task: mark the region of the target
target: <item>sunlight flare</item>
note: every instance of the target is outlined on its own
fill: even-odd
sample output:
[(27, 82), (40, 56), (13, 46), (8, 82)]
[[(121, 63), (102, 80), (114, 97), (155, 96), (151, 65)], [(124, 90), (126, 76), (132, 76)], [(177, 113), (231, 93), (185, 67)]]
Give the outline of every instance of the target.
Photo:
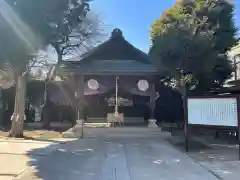
[(13, 10), (4, 0), (0, 0), (0, 13), (3, 18), (7, 21), (13, 30), (16, 35), (22, 40), (24, 45), (25, 45), (30, 52), (30, 53), (34, 53), (40, 48), (42, 44), (39, 39), (35, 34), (29, 27)]

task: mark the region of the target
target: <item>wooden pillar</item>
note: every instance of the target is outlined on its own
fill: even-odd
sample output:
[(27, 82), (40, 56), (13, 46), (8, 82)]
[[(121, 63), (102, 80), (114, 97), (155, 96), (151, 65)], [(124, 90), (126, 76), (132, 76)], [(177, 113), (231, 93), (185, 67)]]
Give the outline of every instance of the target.
[(84, 79), (84, 74), (79, 74), (81, 75), (77, 75), (76, 78), (77, 83), (75, 84), (77, 85), (75, 94), (76, 102), (76, 108), (78, 112), (77, 115), (78, 113), (78, 120), (85, 118), (83, 116), (84, 103), (85, 105), (84, 100), (84, 84), (85, 86)]
[(76, 112), (77, 118), (77, 122), (74, 129), (79, 133), (81, 138), (84, 138), (84, 113), (83, 113), (85, 101), (84, 103), (84, 84), (85, 86), (84, 79), (84, 74), (80, 74), (75, 76), (76, 88), (74, 93), (75, 99)]
[(189, 134), (188, 117), (188, 104), (187, 93), (187, 89), (186, 84), (184, 80), (184, 73), (182, 72), (180, 72), (180, 91), (182, 95), (183, 108), (184, 112), (184, 128), (185, 144), (185, 151), (188, 152), (189, 148)]
[(152, 119), (156, 119), (154, 117), (155, 101), (156, 95), (155, 85), (152, 81), (150, 84), (150, 88), (149, 86), (150, 90), (150, 106), (151, 114), (150, 118)]
[(118, 83), (119, 77), (116, 77), (115, 84), (115, 110), (114, 115), (117, 116), (119, 115), (119, 105), (118, 102), (119, 104), (118, 99), (118, 91), (119, 87)]

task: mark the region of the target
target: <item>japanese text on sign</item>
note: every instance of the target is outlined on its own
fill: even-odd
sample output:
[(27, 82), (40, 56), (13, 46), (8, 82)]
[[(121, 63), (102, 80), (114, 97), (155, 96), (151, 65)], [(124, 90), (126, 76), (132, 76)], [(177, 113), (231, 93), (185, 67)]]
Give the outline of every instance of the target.
[(197, 98), (190, 98), (192, 99), (188, 99), (188, 124), (203, 125), (226, 126), (236, 126), (238, 125), (237, 108), (237, 99), (235, 98), (201, 98), (203, 99)]

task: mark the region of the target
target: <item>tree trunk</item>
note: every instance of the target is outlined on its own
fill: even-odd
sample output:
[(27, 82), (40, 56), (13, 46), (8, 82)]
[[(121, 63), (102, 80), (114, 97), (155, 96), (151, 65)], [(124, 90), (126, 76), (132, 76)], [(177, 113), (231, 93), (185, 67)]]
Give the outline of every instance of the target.
[(79, 120), (84, 118), (83, 114), (83, 110), (85, 106), (84, 103), (84, 75), (79, 75), (77, 79), (78, 83), (77, 81), (77, 105), (76, 109), (79, 111), (78, 121)]
[(181, 88), (181, 76), (180, 75), (176, 75), (175, 77), (176, 83), (176, 89), (178, 89), (182, 94), (181, 90), (182, 86)]
[(15, 103), (14, 108), (14, 112), (11, 119), (12, 121), (12, 126), (9, 135), (11, 137), (23, 137), (23, 128), (25, 113), (25, 101), (26, 83), (26, 75), (22, 76), (22, 74), (19, 74), (17, 75), (16, 86)]
[(63, 59), (62, 55), (63, 56), (61, 53), (57, 53), (58, 55), (58, 64), (61, 64), (63, 60), (61, 59)]

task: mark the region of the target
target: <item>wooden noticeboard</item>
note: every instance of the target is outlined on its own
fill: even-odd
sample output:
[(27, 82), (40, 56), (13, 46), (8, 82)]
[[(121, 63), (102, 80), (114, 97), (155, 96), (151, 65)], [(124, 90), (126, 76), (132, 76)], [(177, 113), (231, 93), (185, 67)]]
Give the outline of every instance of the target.
[(219, 96), (196, 97), (187, 98), (186, 108), (187, 110), (185, 116), (185, 148), (187, 152), (188, 150), (188, 142), (189, 134), (188, 130), (190, 126), (194, 127), (199, 126), (207, 128), (209, 127), (220, 128), (233, 128), (237, 129), (238, 134), (239, 150), (239, 160), (240, 158), (240, 118), (239, 114), (240, 112), (240, 108), (239, 97), (237, 96), (226, 96), (228, 95), (221, 96), (217, 95)]
[(235, 97), (230, 97), (228, 98), (201, 98), (203, 99), (195, 98), (189, 98), (188, 101), (188, 124), (197, 125), (221, 126), (232, 127), (237, 127), (238, 125), (237, 103), (237, 98)]

